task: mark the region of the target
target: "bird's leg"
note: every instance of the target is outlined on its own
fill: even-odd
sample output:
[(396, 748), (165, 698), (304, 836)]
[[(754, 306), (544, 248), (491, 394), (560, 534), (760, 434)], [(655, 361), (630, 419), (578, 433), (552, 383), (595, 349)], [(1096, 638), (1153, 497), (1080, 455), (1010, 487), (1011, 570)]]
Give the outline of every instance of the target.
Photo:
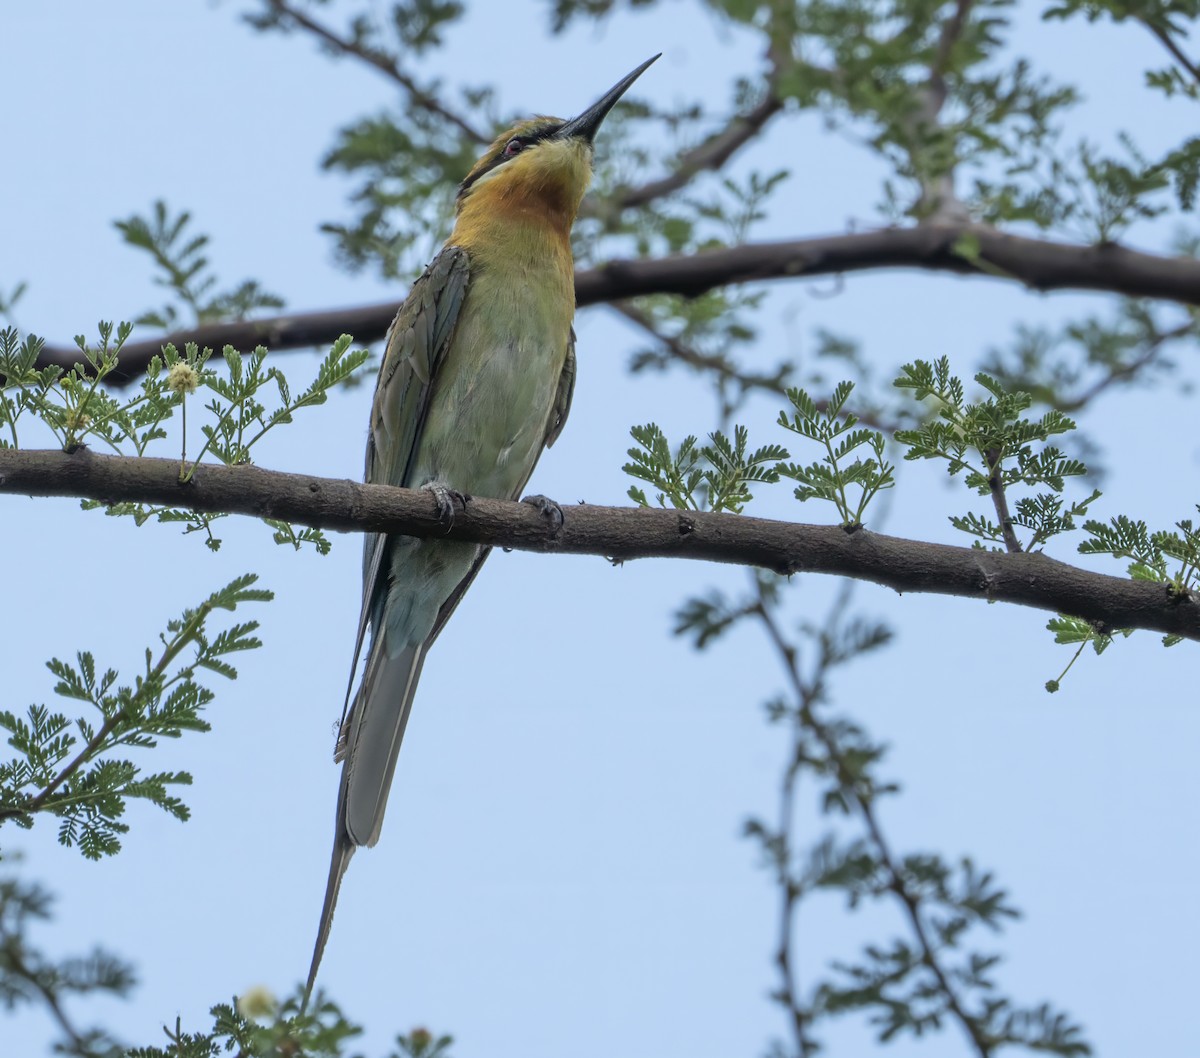
[(435, 498), (439, 520), (447, 531), (453, 526), (455, 518), (455, 503), (457, 502), (464, 510), (470, 499), (468, 495), (454, 489), (443, 481), (436, 479), (431, 479), (421, 486), (422, 490), (431, 492)]
[(545, 518), (549, 525), (551, 538), (555, 537), (561, 529), (564, 523), (564, 514), (559, 504), (545, 496), (540, 494), (523, 497), (520, 502), (532, 506)]

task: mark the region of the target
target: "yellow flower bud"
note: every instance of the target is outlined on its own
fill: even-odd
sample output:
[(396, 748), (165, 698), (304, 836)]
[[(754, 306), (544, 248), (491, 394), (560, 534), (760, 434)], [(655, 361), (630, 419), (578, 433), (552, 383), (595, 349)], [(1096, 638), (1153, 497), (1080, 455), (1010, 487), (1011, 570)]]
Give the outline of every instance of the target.
[(278, 1009), (278, 1003), (272, 992), (265, 985), (257, 985), (250, 988), (239, 997), (237, 1001), (238, 1012), (247, 1019), (258, 1020), (274, 1017)]

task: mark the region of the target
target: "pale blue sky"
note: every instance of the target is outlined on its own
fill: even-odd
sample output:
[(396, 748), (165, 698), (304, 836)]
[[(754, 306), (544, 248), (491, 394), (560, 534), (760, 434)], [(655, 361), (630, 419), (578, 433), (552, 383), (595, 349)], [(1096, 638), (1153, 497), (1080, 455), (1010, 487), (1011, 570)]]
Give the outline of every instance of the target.
[[(701, 656), (669, 635), (672, 612), (689, 592), (743, 583), (740, 571), (697, 564), (495, 554), (427, 663), (379, 846), (352, 862), (320, 981), (367, 1030), (366, 1054), (417, 1023), (455, 1034), (457, 1058), (601, 1058), (615, 1054), (758, 1055), (784, 1024), (765, 994), (774, 985), (775, 897), (739, 827), (749, 813), (771, 812), (784, 739), (764, 724), (759, 704), (783, 686), (766, 646), (747, 631)], [(142, 528), (78, 511), (76, 502), (0, 498), (6, 605), (0, 660), (8, 709), (52, 699), (43, 659), (85, 648), (130, 673), (167, 619), (241, 572), (257, 569), (279, 600), (259, 613), (266, 648), (242, 659), (237, 683), (215, 685), (214, 732), (156, 753), (153, 764), (194, 772), (189, 824), (135, 806), (125, 853), (95, 865), (56, 845), (52, 824), (4, 841), (25, 854), (23, 872), (59, 894), (57, 920), (35, 938), (56, 954), (103, 944), (136, 963), (142, 983), (130, 1002), (75, 1005), (79, 1022), (102, 1021), (133, 1044), (159, 1041), (164, 1021), (202, 1027), (208, 1006), (257, 983), (287, 993), (306, 972), (328, 861), (338, 772), (329, 759), (358, 612), (359, 542), (341, 536), (326, 560), (274, 548), (264, 527), (229, 521), (217, 556), (167, 525)], [(1027, 916), (998, 940), (1008, 959), (1000, 976), (1021, 1003), (1050, 998), (1081, 1021), (1101, 1054), (1188, 1052), (1200, 925), (1192, 892), (1200, 861), (1189, 831), (1197, 794), (1194, 647), (1165, 652), (1146, 634), (1079, 664), (1058, 696), (1041, 690), (1068, 658), (1044, 630), (1045, 614), (933, 597), (900, 596), (866, 586), (857, 605), (893, 623), (895, 645), (839, 677), (835, 700), (893, 743), (889, 770), (906, 788), (883, 812), (897, 847), (969, 854), (996, 872)], [(390, 85), (366, 70), (320, 57), (306, 41), (258, 37), (237, 22), (238, 3), (62, 2), (5, 12), (6, 208), (0, 215), (0, 290), (28, 279), (20, 323), (59, 342), (159, 302), (144, 259), (122, 246), (110, 223), (161, 198), (192, 211), (227, 282), (254, 275), (298, 311), (375, 301), (404, 291), (337, 271), (317, 223), (346, 215), (346, 185), (317, 171), (335, 126), (389, 102)], [(744, 37), (672, 6), (552, 40), (543, 3), (478, 4), (430, 69), (470, 68), (470, 83), (496, 82), (505, 107), (573, 113), (652, 51), (665, 53), (635, 91), (666, 105), (698, 96), (724, 106), (724, 79), (755, 59)], [(774, 287), (766, 341), (809, 349), (816, 325), (860, 337), (883, 373), (909, 358), (950, 355), (967, 376), (982, 349), (1005, 341), (1015, 320), (1057, 321), (1099, 300), (1081, 295), (1038, 297), (1001, 283), (888, 274), (851, 277), (838, 297), (815, 299), (804, 285)], [(675, 435), (710, 427), (711, 401), (679, 378), (629, 377), (623, 368), (636, 338), (602, 309), (579, 317), (580, 383), (567, 432), (538, 468), (535, 488), (562, 501), (622, 502), (628, 426), (654, 418)], [(1195, 111), (1144, 101), (1140, 70), (1156, 60), (1148, 34), (1072, 25), (1040, 28), (1032, 5), (1019, 10), (1018, 50), (1088, 95), (1074, 131), (1101, 139), (1129, 126), (1150, 151), (1178, 138)], [(1087, 422), (1105, 442), (1110, 507), (1166, 524), (1192, 510), (1197, 461), (1194, 406), (1176, 388), (1099, 402)], [(812, 117), (788, 124), (737, 164), (786, 164), (798, 175), (757, 236), (783, 239), (873, 222), (879, 169)], [(369, 388), (343, 393), (259, 454), (262, 466), (358, 477)], [(895, 927), (891, 912), (848, 918), (833, 901), (815, 901), (800, 913), (801, 977)], [(887, 529), (952, 542), (945, 515), (964, 506), (933, 467), (905, 466)], [(52, 1028), (41, 1013), (6, 1020), (4, 1057), (44, 1055)], [(823, 614), (834, 583), (805, 577), (793, 591), (796, 617)], [(961, 1053), (955, 1031), (938, 1041), (895, 1045), (893, 1055)], [(832, 1053), (861, 1053), (867, 1032), (860, 1024), (831, 1031)], [(806, 521), (826, 512), (795, 508), (782, 492), (766, 509)], [(313, 369), (313, 357), (292, 354), (285, 363), (294, 381)], [(801, 831), (816, 837), (826, 822), (808, 814)]]

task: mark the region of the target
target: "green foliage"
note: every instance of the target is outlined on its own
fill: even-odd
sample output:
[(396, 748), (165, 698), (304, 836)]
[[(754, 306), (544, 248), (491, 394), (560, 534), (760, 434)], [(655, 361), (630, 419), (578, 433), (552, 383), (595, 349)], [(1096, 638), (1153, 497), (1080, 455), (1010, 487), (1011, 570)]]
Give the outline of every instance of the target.
[[(689, 601), (677, 616), (676, 631), (705, 648), (736, 626), (754, 622), (763, 627), (782, 664), (788, 691), (765, 704), (768, 720), (786, 731), (792, 747), (783, 777), (779, 819), (751, 818), (744, 826), (783, 897), (780, 947), (775, 957), (782, 976), (773, 998), (784, 1008), (797, 1037), (789, 1045), (777, 1040), (770, 1054), (814, 1055), (821, 1047), (816, 1034), (825, 1020), (853, 1013), (865, 1014), (883, 1043), (907, 1035), (922, 1036), (956, 1020), (984, 1054), (1004, 1046), (1020, 1046), (1034, 1052), (1076, 1056), (1092, 1053), (1078, 1025), (1046, 1004), (1023, 1008), (1003, 993), (995, 975), (1001, 956), (978, 946), (978, 934), (993, 935), (1019, 916), (1007, 892), (967, 857), (952, 863), (936, 852), (895, 853), (878, 823), (878, 803), (899, 792), (899, 786), (881, 773), (887, 750), (849, 717), (832, 711), (828, 703), (833, 673), (889, 643), (890, 632), (874, 622), (846, 617), (846, 591), (824, 623), (802, 625), (795, 636), (786, 627), (780, 581), (759, 573), (748, 596), (732, 600), (717, 592)], [(876, 904), (898, 912), (898, 932), (885, 942), (869, 942), (854, 956), (835, 959), (803, 992), (792, 970), (795, 923), (800, 904), (816, 893), (839, 893), (850, 911)], [(820, 807), (835, 828), (806, 850), (796, 846), (794, 814), (798, 784), (805, 779), (816, 786)]]
[[(10, 1011), (26, 1007), (35, 1007), (50, 999), (60, 1014), (78, 997), (101, 994), (117, 997), (126, 997), (135, 985), (135, 976), (130, 966), (99, 947), (84, 954), (60, 959), (49, 958), (34, 945), (32, 935), (38, 925), (50, 921), (53, 899), (42, 887), (11, 877), (0, 878), (0, 1002)], [(74, 1058), (118, 1058), (124, 1051), (107, 1032), (99, 1028), (81, 1029), (73, 1027), (60, 1017), (60, 1026), (65, 1029), (63, 1039), (55, 1043), (54, 1053)]]
[[(639, 446), (628, 449), (631, 461), (622, 468), (631, 476), (649, 482), (658, 492), (654, 499), (660, 507), (670, 505), (678, 509), (740, 513), (752, 498), (751, 484), (779, 481), (778, 462), (789, 454), (778, 445), (765, 445), (752, 452), (748, 451), (748, 430), (736, 425), (732, 442), (720, 431), (710, 434), (710, 444), (700, 447), (695, 436), (688, 436), (673, 453), (668, 440), (656, 424), (631, 427), (631, 434)], [(651, 505), (644, 491), (632, 485), (627, 494), (642, 507)]]
[(115, 330), (110, 322), (100, 322), (100, 346), (90, 346), (82, 335), (74, 338), (82, 357), (69, 372), (53, 364), (38, 370), (36, 360), (44, 342), (33, 335), (21, 341), (15, 328), (6, 328), (0, 335), (0, 428), (8, 431), (10, 437), (0, 440), (4, 447), (19, 447), (17, 422), (26, 412), (48, 427), (64, 451), (74, 451), (83, 445), (89, 437), (98, 439), (119, 451), (119, 443), (127, 437), (121, 419), (122, 411), (138, 409), (139, 401), (124, 405), (100, 385), (105, 377), (117, 369), (120, 350), (132, 331), (132, 324), (120, 323)]
[[(260, 345), (250, 355), (243, 355), (227, 345), (223, 352), (228, 378), (214, 371), (201, 373), (201, 383), (215, 394), (205, 407), (214, 421), (200, 427), (206, 441), (184, 479), (190, 478), (202, 458), (210, 452), (226, 466), (250, 463), (250, 449), (277, 425), (292, 423), (295, 411), (325, 403), (329, 390), (345, 381), (369, 358), (366, 350), (349, 351), (353, 339), (348, 335), (341, 335), (319, 367), (317, 377), (302, 393), (293, 398), (285, 377), (276, 366), (266, 367), (267, 349)], [(273, 388), (275, 399), (275, 408), (269, 409), (264, 402)]]
[(450, 1058), (449, 1048), (453, 1043), (453, 1037), (447, 1035), (435, 1036), (424, 1028), (416, 1028), (406, 1035), (397, 1036), (397, 1050), (392, 1058)]
[[(223, 351), (223, 373), (212, 366), (212, 350), (188, 342), (182, 355), (171, 342), (163, 346), (162, 355), (153, 357), (134, 396), (105, 384), (119, 370), (121, 349), (132, 331), (132, 324), (99, 323), (100, 344), (92, 347), (82, 336), (75, 338), (82, 358), (69, 372), (55, 365), (35, 367), (43, 342), (33, 336), (20, 340), (14, 327), (0, 332), (0, 448), (19, 447), (18, 421), (24, 416), (47, 426), (63, 449), (70, 452), (90, 442), (99, 442), (117, 454), (145, 456), (156, 443), (168, 439), (167, 425), (178, 410), (181, 417), (180, 481), (188, 481), (206, 456), (232, 466), (251, 462), (251, 451), (273, 428), (292, 423), (296, 412), (325, 403), (330, 390), (349, 381), (369, 358), (368, 350), (351, 350), (352, 337), (341, 335), (319, 366), (314, 380), (295, 396), (284, 374), (275, 364), (267, 365), (267, 351), (262, 345), (246, 356), (227, 345)], [(213, 523), (224, 516), (151, 504), (84, 500), (84, 509), (103, 509), (109, 516), (132, 517), (138, 526), (150, 520), (181, 523), (186, 533), (203, 532), (207, 546), (216, 551), (222, 541), (212, 533)], [(203, 407), (209, 417), (199, 429), (205, 440), (194, 459), (187, 461), (188, 397), (200, 389), (212, 394)], [(320, 530), (294, 527), (271, 520), (275, 541), (297, 547), (311, 543), (321, 555), (329, 552), (330, 542)]]
[[(435, 116), (415, 109), (402, 114), (384, 113), (366, 117), (342, 129), (321, 163), (326, 170), (353, 178), (358, 184), (349, 199), (357, 211), (353, 220), (322, 223), (321, 229), (333, 237), (339, 262), (354, 271), (374, 267), (387, 279), (416, 274), (444, 236), (458, 184), (472, 165), (480, 143), (458, 130), (448, 127)], [(480, 92), (469, 95), (473, 110), (486, 106), (490, 100), (488, 93)]]
[[(554, 33), (559, 33), (577, 19), (588, 19), (599, 20), (609, 15), (621, 5), (621, 0), (551, 0), (551, 28)], [(625, 4), (631, 8), (649, 6), (655, 0), (624, 0)]]
[[(260, 988), (228, 1003), (217, 1004), (209, 1010), (214, 1024), (205, 1031), (185, 1032), (178, 1020), (173, 1028), (163, 1027), (168, 1043), (165, 1047), (148, 1046), (132, 1048), (125, 1052), (126, 1058), (216, 1058), (234, 1052), (242, 1058), (282, 1058), (293, 1055), (309, 1058), (351, 1058), (350, 1043), (363, 1032), (358, 1025), (348, 1020), (339, 1007), (320, 992), (309, 1008), (305, 1008), (303, 992), (299, 990), (280, 1005)], [(386, 1058), (449, 1058), (453, 1038), (447, 1035), (435, 1036), (424, 1028), (415, 1028), (410, 1033), (397, 1036), (394, 1047), (388, 1051)]]
[(628, 365), (633, 373), (649, 370), (663, 372), (682, 366), (713, 380), (723, 419), (733, 414), (753, 391), (764, 390), (783, 396), (796, 366), (786, 359), (767, 369), (746, 367), (740, 351), (757, 336), (749, 315), (761, 306), (764, 294), (726, 289), (706, 292), (691, 299), (662, 294), (637, 299), (636, 306), (623, 306), (622, 313), (644, 330), (651, 340), (647, 345), (634, 348)]
[[(1077, 648), (1061, 674), (1055, 679), (1048, 680), (1044, 686), (1048, 693), (1056, 693), (1060, 688), (1063, 680), (1088, 645), (1092, 646), (1096, 655), (1103, 653), (1113, 642), (1117, 635), (1127, 638), (1133, 631), (1129, 629), (1107, 630), (1096, 623), (1061, 614), (1047, 622), (1047, 629), (1054, 633), (1055, 642), (1061, 645), (1073, 645)], [(1178, 641), (1176, 637), (1168, 636), (1163, 638), (1166, 646)]]
[(178, 1019), (173, 1028), (163, 1027), (168, 1043), (165, 1047), (146, 1046), (128, 1049), (126, 1058), (215, 1058), (233, 1052), (248, 1058), (281, 1058), (286, 1055), (303, 1055), (307, 1058), (343, 1058), (346, 1043), (361, 1033), (361, 1028), (347, 1020), (336, 1005), (321, 997), (312, 1013), (302, 1010), (302, 994), (298, 992), (274, 1012), (257, 1016), (261, 997), (245, 997), (213, 1006), (209, 1011), (214, 1023), (209, 1031), (184, 1032)]
[(17, 282), (10, 293), (5, 293), (0, 289), (0, 319), (5, 319), (11, 323), (13, 318), (13, 311), (16, 305), (24, 295), (28, 289), (26, 281)]
[[(894, 467), (884, 459), (885, 440), (878, 430), (856, 429), (859, 419), (844, 408), (854, 386), (852, 382), (842, 382), (834, 390), (831, 399), (821, 408), (804, 389), (794, 388), (787, 392), (795, 413), (780, 412), (779, 425), (824, 447), (825, 452), (821, 459), (806, 466), (790, 463), (779, 466), (779, 473), (798, 482), (794, 495), (801, 501), (819, 499), (834, 505), (844, 526), (859, 526), (867, 507), (879, 492), (894, 486)], [(860, 456), (851, 463), (847, 462), (850, 456), (863, 448), (872, 454), (866, 458)]]
[(1161, 377), (1175, 367), (1166, 354), (1171, 347), (1196, 341), (1199, 331), (1194, 311), (1166, 309), (1142, 300), (1123, 299), (1114, 313), (1090, 315), (1056, 329), (1020, 327), (1008, 348), (989, 352), (982, 369), (1009, 390), (1027, 392), (1035, 402), (1045, 404), (1069, 414), (1080, 409), (1108, 389), (1151, 381), (1155, 374)]
[(265, 291), (256, 280), (245, 280), (235, 288), (222, 292), (215, 291), (218, 281), (205, 254), (209, 241), (209, 236), (193, 234), (189, 229), (192, 214), (184, 210), (173, 216), (164, 201), (156, 200), (150, 218), (135, 214), (115, 224), (127, 244), (150, 254), (159, 273), (154, 282), (170, 291), (178, 303), (171, 302), (156, 310), (147, 311), (136, 319), (136, 324), (168, 329), (183, 325), (179, 304), (189, 311), (191, 323), (199, 324), (242, 319), (259, 310), (282, 308), (285, 303), (281, 297)]
[[(900, 389), (911, 390), (918, 401), (934, 399), (937, 417), (914, 429), (897, 431), (896, 441), (907, 448), (906, 460), (943, 459), (951, 476), (964, 475), (964, 485), (981, 495), (991, 495), (998, 511), (1007, 511), (1007, 491), (1016, 485), (1051, 489), (1019, 500), (1015, 514), (997, 524), (975, 513), (950, 518), (954, 527), (985, 542), (1004, 542), (1010, 550), (1039, 548), (1054, 536), (1075, 529), (1075, 519), (1084, 515), (1100, 494), (1098, 490), (1066, 507), (1061, 496), (1067, 478), (1086, 476), (1087, 466), (1080, 460), (1066, 457), (1057, 446), (1034, 447), (1050, 438), (1076, 429), (1073, 421), (1053, 408), (1036, 420), (1022, 416), (1033, 402), (1028, 394), (1009, 392), (998, 381), (981, 372), (974, 379), (990, 396), (976, 401), (967, 401), (962, 381), (951, 374), (947, 358), (932, 363), (920, 360), (904, 365), (894, 384)], [(1023, 546), (1017, 541), (1013, 528), (1025, 528), (1030, 536)]]
[(146, 773), (133, 762), (113, 754), (128, 749), (153, 749), (161, 738), (178, 738), (186, 731), (208, 731), (210, 726), (201, 714), (214, 695), (196, 679), (203, 669), (233, 680), (237, 674), (227, 656), (261, 646), (255, 621), (232, 624), (213, 635), (207, 624), (214, 610), (235, 611), (242, 603), (271, 600), (273, 593), (253, 587), (257, 576), (245, 574), (168, 624), (158, 657), (147, 647), (144, 672), (129, 684), (119, 685), (116, 669), (99, 672), (92, 653), (79, 651), (74, 665), (56, 658), (46, 664), (57, 679), (54, 692), (62, 698), (87, 704), (91, 711), (73, 719), (40, 705), (30, 706), (25, 719), (8, 710), (0, 711), (0, 725), (15, 756), (0, 763), (0, 825), (9, 820), (24, 828), (32, 827), (38, 813), (60, 818), (58, 841), (92, 859), (117, 853), (121, 846), (119, 837), (130, 829), (122, 820), (129, 799), (147, 800), (180, 820), (188, 819), (188, 807), (170, 790), (192, 782), (186, 772)]
[[(1131, 578), (1163, 583), (1180, 596), (1194, 593), (1200, 585), (1200, 531), (1189, 518), (1176, 523), (1177, 532), (1163, 531), (1149, 532), (1145, 522), (1118, 515), (1107, 525), (1095, 520), (1086, 521), (1084, 529), (1091, 536), (1078, 546), (1082, 554), (1107, 554), (1116, 559), (1129, 559), (1128, 572)], [(1167, 637), (1168, 645), (1179, 640), (1175, 637)]]
[[(395, 108), (358, 119), (340, 129), (322, 163), (325, 169), (356, 181), (350, 199), (356, 214), (349, 220), (324, 223), (321, 228), (333, 237), (338, 260), (349, 269), (377, 268), (383, 277), (394, 278), (417, 273), (443, 238), (458, 184), (473, 163), (481, 145), (487, 143), (502, 121), (493, 104), (491, 89), (464, 87), (456, 94), (468, 121), (438, 99), (441, 82), (420, 83), (404, 64), (443, 44), (447, 33), (464, 13), (464, 5), (453, 0), (404, 0), (390, 4), (386, 16), (374, 10), (350, 15), (344, 27), (330, 25), (324, 44), (336, 39), (333, 50), (358, 57), (402, 86), (407, 94)], [(260, 0), (259, 9), (244, 16), (259, 31), (290, 32), (297, 26), (290, 13), (305, 6)]]

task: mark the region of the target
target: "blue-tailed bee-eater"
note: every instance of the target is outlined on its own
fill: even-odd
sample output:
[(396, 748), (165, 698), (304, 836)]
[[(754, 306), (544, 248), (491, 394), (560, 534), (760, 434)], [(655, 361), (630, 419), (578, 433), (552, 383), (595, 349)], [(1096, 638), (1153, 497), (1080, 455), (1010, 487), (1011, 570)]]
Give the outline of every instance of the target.
[[(573, 328), (575, 302), (571, 228), (592, 174), (593, 140), (605, 116), (657, 55), (629, 74), (572, 121), (539, 116), (519, 123), (496, 139), (463, 180), (457, 195), (455, 224), (447, 243), (415, 283), (390, 328), (371, 411), (365, 481), (433, 491), (445, 519), (471, 494), (516, 500), (521, 495), (544, 447), (554, 444), (568, 415), (576, 373)], [(340, 883), (355, 848), (377, 843), (398, 755), (424, 658), (489, 552), (475, 543), (370, 533), (365, 538), (362, 610), (355, 650), (356, 661), (370, 627), (370, 643), (362, 682), (343, 716), (334, 758), (342, 762), (333, 854), (306, 993), (311, 993), (329, 932)]]

